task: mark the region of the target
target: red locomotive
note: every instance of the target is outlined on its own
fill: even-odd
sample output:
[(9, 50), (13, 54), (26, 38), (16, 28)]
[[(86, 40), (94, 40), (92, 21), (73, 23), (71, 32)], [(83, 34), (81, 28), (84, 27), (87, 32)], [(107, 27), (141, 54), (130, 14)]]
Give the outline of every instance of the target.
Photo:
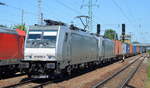
[(18, 70), (19, 72), (19, 65), (21, 58), (22, 60), (24, 56), (23, 51), (24, 53), (24, 46), (25, 32), (18, 29), (14, 30), (12, 30), (5, 28), (0, 28), (0, 75), (2, 78), (2, 75), (7, 74), (13, 74), (17, 72)]

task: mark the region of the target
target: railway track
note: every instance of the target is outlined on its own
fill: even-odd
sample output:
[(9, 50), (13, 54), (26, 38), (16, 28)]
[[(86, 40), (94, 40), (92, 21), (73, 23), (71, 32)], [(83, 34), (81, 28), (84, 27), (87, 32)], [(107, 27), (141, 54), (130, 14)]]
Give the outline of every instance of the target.
[(5, 75), (5, 76), (0, 78), (0, 80), (3, 80), (13, 78), (21, 76), (26, 75), (25, 73), (22, 74), (20, 73), (13, 75)]
[(1, 88), (24, 88), (21, 86), (24, 86), (33, 82), (34, 81), (38, 80), (36, 79), (31, 79), (21, 82), (19, 82), (19, 83), (7, 86)]
[(32, 87), (35, 88), (44, 88), (44, 86), (54, 83), (52, 81), (48, 81), (48, 82), (43, 83), (39, 85)]
[(2, 88), (42, 88), (47, 85), (54, 83), (55, 81), (59, 81), (59, 79), (51, 81), (52, 80), (45, 80), (45, 82), (41, 82), (41, 80), (39, 79), (33, 79), (29, 80), (26, 81), (22, 82), (21, 82), (17, 84), (12, 85), (5, 87)]
[[(63, 81), (65, 78), (61, 80), (60, 79), (56, 79), (56, 80), (45, 80), (44, 82), (41, 82), (42, 80), (39, 80), (39, 79), (29, 79), (25, 81), (23, 81), (13, 85), (7, 86), (6, 87), (2, 87), (2, 88), (43, 88), (44, 86), (51, 85), (53, 83), (57, 82), (57, 81)], [(135, 57), (136, 58), (139, 58), (134, 61), (131, 59), (132, 62), (131, 63), (134, 63), (139, 60), (140, 57)], [(93, 87), (93, 88), (99, 88), (99, 87)], [(108, 88), (113, 88), (113, 87), (108, 87)], [(133, 57), (134, 58), (134, 57)], [(101, 87), (100, 87), (101, 88)], [(114, 88), (115, 88), (115, 87)]]
[(127, 85), (130, 80), (131, 78), (132, 80), (132, 78), (140, 66), (144, 60), (144, 59), (146, 56), (146, 55), (143, 57), (138, 57), (133, 61), (127, 65), (120, 69), (112, 75), (107, 78), (104, 80), (98, 83), (91, 88), (122, 88), (127, 87)]

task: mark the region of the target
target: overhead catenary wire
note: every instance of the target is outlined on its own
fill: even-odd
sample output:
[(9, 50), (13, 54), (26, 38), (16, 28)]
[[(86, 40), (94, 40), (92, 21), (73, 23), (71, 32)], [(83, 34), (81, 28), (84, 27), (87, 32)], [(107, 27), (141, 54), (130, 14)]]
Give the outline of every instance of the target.
[[(24, 16), (28, 14), (35, 16), (35, 13), (31, 12), (28, 11), (22, 8), (21, 8), (11, 5), (5, 3), (4, 6), (6, 6), (6, 7), (14, 9), (20, 11), (21, 15), (21, 22), (17, 22), (23, 24), (24, 22)], [(16, 23), (16, 22), (15, 21), (15, 23)]]
[[(19, 10), (24, 10), (25, 15), (26, 14), (29, 14), (33, 16), (37, 15), (36, 14), (36, 13), (29, 11), (26, 10), (22, 8), (18, 8), (18, 10), (21, 9)], [(15, 9), (15, 8), (14, 7), (14, 9)]]
[(5, 21), (11, 23), (20, 23), (15, 21), (13, 20), (8, 19), (10, 20), (7, 19), (0, 19), (0, 20)]
[[(70, 6), (66, 4), (59, 0), (54, 0), (54, 1), (64, 7), (72, 12), (76, 13), (78, 15), (82, 14), (80, 13), (82, 12), (78, 10), (73, 8), (73, 7)], [(73, 20), (75, 19), (74, 17)], [(75, 24), (74, 23), (74, 25), (75, 25)], [(78, 25), (79, 25), (79, 24), (78, 23)], [(76, 26), (77, 26), (77, 25), (76, 24)]]
[(5, 6), (15, 9), (20, 11), (23, 10), (24, 10), (24, 13), (35, 15), (35, 13), (25, 10), (25, 9), (14, 6), (13, 5), (5, 4)]
[(128, 17), (124, 11), (115, 0), (113, 0), (111, 1), (115, 4), (113, 5), (117, 5), (116, 6), (120, 11), (126, 19), (130, 22), (132, 21), (128, 18)]
[[(29, 11), (24, 9), (25, 13), (35, 15), (36, 13)], [(22, 10), (23, 8), (16, 7), (11, 5), (8, 5), (11, 7), (15, 9), (17, 9), (20, 10), (18, 9)]]
[[(78, 10), (69, 5), (64, 3), (60, 0), (54, 0), (56, 3), (64, 7), (69, 10), (71, 11), (69, 12), (72, 12), (78, 15), (81, 14), (81, 11)], [(69, 15), (67, 14), (71, 14), (66, 11), (65, 13), (67, 13), (66, 17)], [(73, 20), (77, 18), (73, 17), (72, 20)], [(75, 23), (72, 21), (71, 21), (71, 23)], [(49, 0), (49, 1), (50, 1), (51, 0)], [(58, 17), (57, 18), (58, 20)], [(76, 24), (74, 24), (74, 25), (75, 25)]]
[[(134, 29), (135, 27), (132, 20), (131, 21), (125, 12), (122, 8), (123, 7), (119, 7), (121, 6), (114, 0), (112, 0), (112, 1), (117, 8), (119, 9), (122, 14), (126, 19), (129, 23), (130, 22), (131, 25)], [(126, 24), (127, 24), (127, 23), (126, 22)]]
[(128, 8), (128, 12), (130, 16), (130, 18), (131, 16), (134, 21), (135, 22), (136, 22), (136, 18), (132, 13), (132, 9), (130, 8), (129, 7), (127, 2), (124, 2), (124, 5), (125, 3), (127, 10)]
[[(88, 24), (88, 30), (91, 31), (93, 30), (93, 19), (94, 21), (93, 17), (94, 19), (93, 14), (93, 7), (95, 6), (99, 6), (96, 4), (94, 4), (93, 0), (89, 0), (87, 2), (87, 4), (84, 4), (84, 0), (82, 0), (81, 8), (86, 7), (88, 7), (88, 17), (89, 15)], [(94, 0), (97, 4), (97, 0), (96, 1)]]
[(81, 12), (67, 5), (59, 0), (54, 0), (54, 1), (68, 9), (73, 12), (79, 14)]
[[(133, 12), (132, 8), (129, 8), (129, 6), (127, 2), (127, 1), (123, 3), (125, 3), (127, 10), (128, 8), (128, 12), (130, 16), (131, 18), (132, 16), (132, 20), (133, 20), (136, 25), (137, 23), (136, 28), (134, 26), (134, 30), (135, 28), (137, 30), (137, 34), (140, 33), (141, 28), (141, 24), (137, 22), (139, 21), (136, 20), (140, 19), (134, 15), (133, 16), (132, 10)], [(137, 39), (138, 41), (138, 36)]]
[[(47, 11), (42, 13), (46, 14), (50, 14), (49, 13), (50, 10), (50, 13), (54, 13), (57, 14), (55, 12), (58, 12), (55, 10), (51, 10), (47, 8), (44, 8), (45, 7), (49, 7), (46, 3), (43, 8), (43, 9), (45, 9)], [(51, 16), (53, 18), (50, 18), (58, 21), (61, 21), (60, 17), (61, 19), (62, 17), (62, 15), (58, 15), (60, 14), (56, 15), (51, 14)], [(57, 4), (62, 5), (60, 3), (55, 0), (54, 0)], [(64, 16), (67, 17), (69, 13), (70, 12), (65, 12), (67, 15)], [(53, 9), (59, 9), (56, 7), (50, 7)], [(72, 11), (72, 10), (68, 8), (69, 6), (68, 7), (64, 7), (66, 8)], [(52, 0), (48, 0), (50, 1)], [(64, 6), (63, 4), (62, 6)], [(75, 13), (77, 13), (76, 11)], [(70, 7), (70, 8), (71, 8), (72, 7)], [(64, 18), (64, 17), (63, 16), (63, 18)], [(49, 18), (48, 17), (48, 19), (49, 19)]]

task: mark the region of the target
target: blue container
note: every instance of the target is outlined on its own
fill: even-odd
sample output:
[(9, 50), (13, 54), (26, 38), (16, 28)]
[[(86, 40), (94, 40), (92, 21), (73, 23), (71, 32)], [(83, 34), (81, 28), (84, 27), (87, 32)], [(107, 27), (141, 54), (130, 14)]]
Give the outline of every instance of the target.
[(133, 53), (136, 54), (137, 52), (137, 47), (135, 46), (133, 46)]
[(126, 54), (129, 54), (130, 52), (130, 45), (128, 44), (126, 44)]

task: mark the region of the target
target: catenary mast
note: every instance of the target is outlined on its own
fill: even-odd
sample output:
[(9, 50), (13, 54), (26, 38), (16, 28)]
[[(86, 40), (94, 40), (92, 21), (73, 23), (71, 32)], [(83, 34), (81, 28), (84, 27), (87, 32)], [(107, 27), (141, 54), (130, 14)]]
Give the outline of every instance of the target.
[(42, 6), (42, 0), (38, 0), (38, 25), (43, 25), (43, 19)]
[(93, 14), (92, 10), (93, 6), (92, 4), (92, 0), (89, 0), (88, 4), (88, 8), (89, 12), (88, 10), (89, 20), (88, 24), (89, 22), (88, 26), (89, 25), (88, 27), (89, 31), (92, 31), (93, 27), (93, 22), (92, 24), (93, 18)]
[[(93, 30), (93, 7), (98, 5), (94, 4), (93, 3), (94, 0), (88, 0), (88, 3), (87, 4), (82, 6), (83, 7), (84, 6), (88, 7), (88, 18), (89, 16), (88, 21), (88, 30), (91, 31)], [(97, 0), (96, 1), (97, 3)]]

